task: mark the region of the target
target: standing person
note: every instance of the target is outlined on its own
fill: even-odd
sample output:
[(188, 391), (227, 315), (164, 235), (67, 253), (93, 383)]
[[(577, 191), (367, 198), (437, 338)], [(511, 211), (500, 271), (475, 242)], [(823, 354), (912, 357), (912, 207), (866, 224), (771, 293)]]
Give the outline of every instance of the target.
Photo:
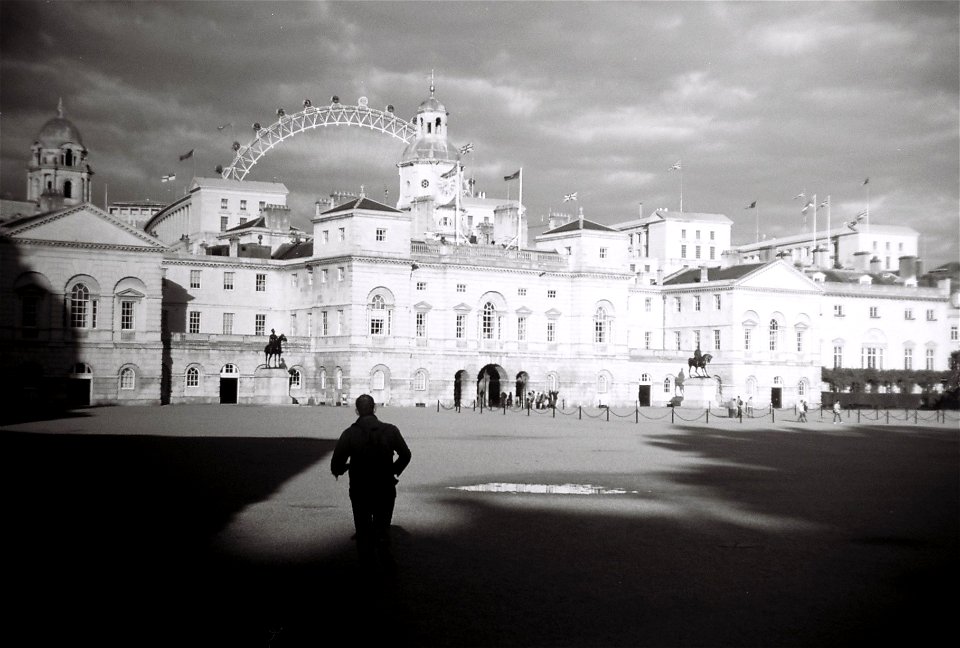
[(375, 415), (375, 404), (371, 395), (363, 394), (356, 399), (357, 420), (342, 433), (332, 456), (331, 471), (336, 478), (349, 471), (350, 486), (349, 492), (354, 518), (358, 551), (362, 560), (375, 558), (379, 549), (382, 557), (386, 557), (389, 540), (389, 530), (395, 503), (397, 478), (411, 461), (411, 453), (397, 426), (379, 420)]
[(748, 397), (748, 399), (746, 403), (746, 412), (748, 416), (752, 416), (753, 414), (753, 397), (752, 395)]
[(807, 422), (807, 416), (806, 418), (807, 409), (807, 405), (805, 401), (801, 399), (799, 406), (799, 413), (798, 422)]
[(738, 395), (737, 400), (737, 417), (740, 418), (742, 417), (743, 407), (743, 402), (742, 400)]
[(838, 422), (842, 423), (841, 410), (841, 406), (838, 398), (834, 403), (833, 408), (833, 424), (837, 424)]

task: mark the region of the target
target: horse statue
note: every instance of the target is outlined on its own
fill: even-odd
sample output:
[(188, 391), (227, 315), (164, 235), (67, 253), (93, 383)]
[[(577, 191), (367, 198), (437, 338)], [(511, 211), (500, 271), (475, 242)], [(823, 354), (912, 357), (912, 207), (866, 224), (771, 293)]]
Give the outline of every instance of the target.
[(695, 353), (695, 355), (688, 359), (688, 367), (690, 370), (690, 377), (694, 376), (694, 370), (696, 370), (699, 377), (709, 377), (707, 370), (707, 366), (712, 359), (712, 355), (710, 353), (701, 355), (699, 353)]
[(273, 359), (276, 367), (280, 367), (282, 362), (282, 343), (288, 340), (283, 333), (278, 336), (272, 331), (269, 342), (264, 346), (265, 360), (266, 367), (271, 367), (271, 359)]

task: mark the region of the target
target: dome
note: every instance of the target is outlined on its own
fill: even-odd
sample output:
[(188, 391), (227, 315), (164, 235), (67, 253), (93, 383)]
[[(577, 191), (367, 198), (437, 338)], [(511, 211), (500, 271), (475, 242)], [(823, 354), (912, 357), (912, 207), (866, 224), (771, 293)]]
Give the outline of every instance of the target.
[(58, 148), (64, 144), (69, 143), (73, 143), (82, 146), (82, 139), (78, 130), (72, 122), (65, 118), (59, 116), (50, 119), (44, 125), (39, 132), (36, 139), (43, 148)]
[(458, 149), (447, 142), (446, 138), (432, 137), (423, 137), (409, 144), (404, 150), (401, 159), (401, 163), (422, 160), (431, 160), (449, 162), (454, 162), (460, 159)]
[(417, 111), (418, 114), (425, 112), (439, 112), (446, 113), (445, 106), (441, 103), (431, 94), (431, 96), (420, 104)]

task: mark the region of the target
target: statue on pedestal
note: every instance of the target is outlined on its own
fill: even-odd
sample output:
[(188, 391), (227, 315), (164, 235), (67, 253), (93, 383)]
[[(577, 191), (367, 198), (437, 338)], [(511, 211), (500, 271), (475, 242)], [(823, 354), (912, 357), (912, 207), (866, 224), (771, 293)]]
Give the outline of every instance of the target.
[(693, 376), (696, 370), (699, 377), (709, 377), (706, 367), (712, 359), (712, 354), (702, 354), (698, 345), (694, 353), (694, 356), (688, 359), (688, 367), (690, 370), (690, 375)]
[(288, 340), (283, 333), (277, 336), (274, 329), (271, 329), (271, 334), (268, 342), (264, 349), (265, 357), (265, 363), (268, 368), (271, 367), (271, 359), (273, 359), (275, 366), (279, 368), (283, 365), (282, 354), (282, 343)]

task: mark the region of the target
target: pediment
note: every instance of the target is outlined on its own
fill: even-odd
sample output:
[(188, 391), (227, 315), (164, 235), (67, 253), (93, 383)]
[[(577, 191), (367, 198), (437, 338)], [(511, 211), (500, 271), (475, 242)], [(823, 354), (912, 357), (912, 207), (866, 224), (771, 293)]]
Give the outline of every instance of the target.
[(561, 311), (558, 310), (554, 308), (552, 308), (547, 311), (546, 311), (545, 315), (549, 318), (557, 318), (561, 316), (562, 315)]
[(461, 303), (456, 306), (452, 309), (458, 312), (468, 312), (472, 310), (472, 307), (464, 303)]
[(766, 289), (814, 291), (821, 292), (822, 288), (802, 273), (783, 261), (779, 261), (764, 266), (740, 279), (736, 284), (740, 287)]
[(159, 240), (132, 226), (113, 217), (91, 204), (86, 203), (82, 205), (37, 216), (10, 227), (9, 234), (12, 239), (26, 239), (104, 247), (126, 247), (151, 248), (161, 251), (166, 248)]
[(143, 299), (146, 295), (140, 291), (130, 288), (128, 288), (116, 293), (116, 296), (122, 298)]
[(428, 311), (432, 309), (432, 306), (428, 302), (422, 301), (417, 303), (413, 306), (414, 310), (419, 311)]

